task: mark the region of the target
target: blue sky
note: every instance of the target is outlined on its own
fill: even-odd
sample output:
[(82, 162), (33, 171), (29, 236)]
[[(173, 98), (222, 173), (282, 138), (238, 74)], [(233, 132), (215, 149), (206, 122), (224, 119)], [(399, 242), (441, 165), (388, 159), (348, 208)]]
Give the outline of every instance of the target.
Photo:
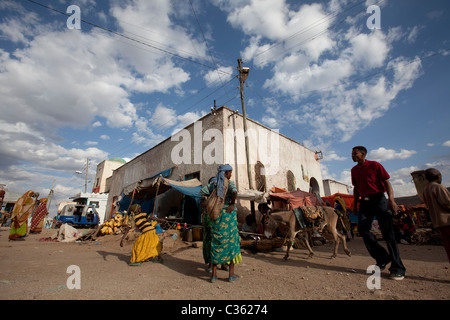
[[(8, 190), (20, 193), (32, 189), (46, 195), (55, 180), (55, 201), (65, 200), (84, 189), (84, 177), (73, 172), (84, 171), (86, 157), (90, 159), (89, 178), (93, 179), (97, 163), (112, 157), (133, 158), (209, 112), (213, 102), (241, 111), (237, 76), (237, 59), (242, 58), (244, 66), (251, 69), (245, 85), (246, 112), (249, 117), (323, 154), (322, 177), (350, 184), (351, 147), (364, 144), (369, 150), (368, 159), (380, 161), (390, 173), (396, 197), (416, 194), (410, 172), (434, 166), (442, 171), (445, 185), (450, 186), (449, 76), (450, 72), (450, 3), (444, 0), (416, 1), (399, 0), (371, 1), (330, 0), (326, 1), (251, 0), (131, 1), (35, 1), (55, 11), (26, 0), (0, 2), (0, 181)], [(68, 16), (61, 14), (71, 5), (78, 5), (82, 20), (80, 30), (67, 28)], [(368, 29), (367, 22), (374, 12), (366, 12), (370, 4), (380, 7), (381, 29)]]

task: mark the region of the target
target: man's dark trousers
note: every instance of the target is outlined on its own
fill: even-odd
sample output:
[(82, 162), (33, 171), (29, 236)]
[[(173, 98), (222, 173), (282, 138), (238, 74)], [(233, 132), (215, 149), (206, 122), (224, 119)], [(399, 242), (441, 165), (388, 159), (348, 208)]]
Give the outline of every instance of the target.
[[(383, 193), (372, 196), (367, 200), (361, 199), (360, 202), (358, 220), (358, 232), (362, 237), (369, 253), (376, 261), (377, 265), (391, 263), (389, 270), (391, 273), (404, 275), (406, 270), (401, 260), (394, 232), (392, 217), (386, 212), (388, 208), (388, 201)], [(385, 242), (386, 242), (389, 253), (379, 244), (374, 235), (370, 231), (374, 217), (376, 217)]]

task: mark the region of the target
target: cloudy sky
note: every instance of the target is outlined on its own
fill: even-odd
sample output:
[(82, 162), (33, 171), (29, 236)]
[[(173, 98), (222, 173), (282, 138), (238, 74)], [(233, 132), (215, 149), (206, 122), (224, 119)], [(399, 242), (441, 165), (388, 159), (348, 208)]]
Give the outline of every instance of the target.
[[(450, 98), (450, 2), (443, 0), (418, 1), (402, 0), (359, 1), (354, 0), (300, 1), (276, 0), (160, 0), (96, 1), (90, 0), (52, 1), (2, 0), (0, 6), (0, 180), (8, 190), (20, 193), (32, 189), (46, 195), (55, 181), (55, 199), (65, 200), (84, 189), (84, 177), (74, 171), (84, 171), (86, 159), (90, 158), (89, 177), (93, 179), (97, 163), (112, 157), (133, 158), (209, 112), (214, 100), (233, 109), (241, 110), (237, 77), (237, 58), (251, 71), (245, 86), (246, 110), (249, 117), (280, 132), (314, 150), (323, 152), (322, 169), (323, 177), (350, 184), (351, 147), (364, 144), (369, 150), (368, 159), (380, 161), (390, 173), (396, 196), (415, 195), (410, 172), (432, 166), (443, 171), (445, 185), (450, 186)], [(74, 11), (64, 15), (71, 4), (80, 7), (81, 29), (75, 29)], [(372, 5), (379, 6), (380, 12), (366, 10)]]

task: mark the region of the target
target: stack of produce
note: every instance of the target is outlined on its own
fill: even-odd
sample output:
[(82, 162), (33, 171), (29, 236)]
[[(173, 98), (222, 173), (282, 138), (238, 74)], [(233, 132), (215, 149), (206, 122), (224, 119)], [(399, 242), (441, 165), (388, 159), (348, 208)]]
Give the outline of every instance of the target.
[(100, 235), (119, 234), (123, 233), (122, 232), (122, 226), (126, 226), (128, 218), (128, 216), (124, 216), (120, 214), (116, 214), (112, 219), (102, 225), (100, 229)]

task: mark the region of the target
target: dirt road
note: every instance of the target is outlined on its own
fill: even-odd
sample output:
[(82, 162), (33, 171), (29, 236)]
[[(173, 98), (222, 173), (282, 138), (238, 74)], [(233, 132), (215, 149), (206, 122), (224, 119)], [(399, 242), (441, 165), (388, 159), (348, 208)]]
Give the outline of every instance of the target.
[[(368, 254), (360, 237), (348, 242), (352, 257), (345, 256), (341, 248), (338, 258), (331, 259), (332, 243), (313, 248), (317, 254), (310, 260), (305, 249), (297, 249), (292, 252), (288, 261), (283, 261), (284, 252), (256, 253), (242, 249), (243, 262), (236, 266), (236, 273), (243, 277), (233, 284), (227, 281), (227, 272), (219, 270), (217, 283), (211, 283), (202, 258), (202, 250), (178, 239), (173, 247), (164, 249), (164, 264), (148, 262), (138, 267), (128, 266), (133, 242), (127, 242), (123, 248), (119, 246), (121, 236), (104, 236), (95, 241), (87, 241), (78, 243), (40, 242), (41, 238), (56, 236), (56, 230), (45, 229), (41, 235), (29, 235), (25, 241), (8, 242), (9, 228), (0, 228), (0, 300), (70, 300), (75, 299), (126, 300), (130, 299), (173, 300), (313, 300), (448, 300), (450, 296), (450, 268), (443, 247), (431, 246), (400, 245), (401, 256), (407, 269), (406, 278), (400, 282), (388, 279), (389, 271), (381, 272), (380, 289), (369, 289), (366, 282), (372, 274), (366, 273), (368, 267), (374, 263)], [(77, 283), (74, 271), (68, 266), (78, 266), (79, 288), (73, 288)]]

